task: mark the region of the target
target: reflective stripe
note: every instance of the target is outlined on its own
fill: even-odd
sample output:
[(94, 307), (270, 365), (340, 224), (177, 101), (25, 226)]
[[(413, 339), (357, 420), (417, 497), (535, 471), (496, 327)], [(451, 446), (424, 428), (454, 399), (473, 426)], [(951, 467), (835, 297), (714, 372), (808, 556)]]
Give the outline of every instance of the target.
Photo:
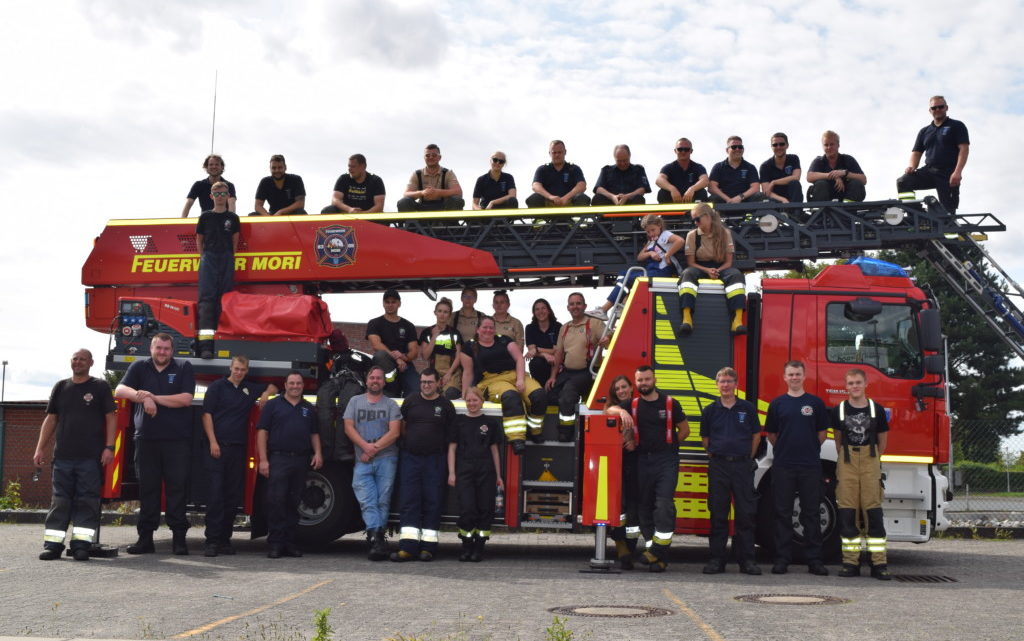
[(397, 374), (397, 369), (389, 371), (385, 375), (385, 379), (388, 383), (392, 382), (396, 380)]
[(652, 538), (653, 542), (660, 545), (668, 545), (672, 542), (673, 532), (661, 532), (655, 531)]
[(575, 422), (576, 418), (575, 414), (564, 415), (559, 412), (558, 417), (559, 415), (559, 421), (563, 423), (570, 422), (570, 423)]
[(490, 530), (480, 530), (479, 529), (478, 534), (480, 538), (488, 538), (492, 535)]
[(469, 531), (460, 528), (458, 531), (459, 536), (462, 538), (469, 538), (478, 531), (476, 529)]
[(886, 548), (886, 538), (867, 538), (867, 550), (870, 552), (884, 552)]
[(678, 290), (680, 295), (686, 294), (697, 295), (697, 283), (688, 281), (680, 283)]
[(422, 529), (421, 540), (424, 542), (432, 542), (430, 543), (438, 542), (439, 534), (439, 530)]
[(415, 527), (403, 526), (400, 530), (400, 539), (420, 540), (420, 529)]
[(916, 199), (916, 193), (913, 191), (904, 191), (898, 193), (898, 199), (902, 201), (908, 201)]
[(625, 528), (626, 538), (629, 539), (635, 539), (639, 538), (640, 534), (640, 528), (633, 526), (629, 526)]
[(527, 425), (531, 428), (541, 428), (543, 424), (544, 415), (540, 415), (542, 416), (527, 415), (525, 420)]
[(741, 296), (745, 295), (745, 289), (743, 283), (737, 283), (739, 284), (732, 285), (726, 288), (725, 294), (727, 299), (732, 298), (737, 296)]
[(91, 528), (77, 527), (77, 526), (72, 529), (72, 540), (92, 542), (96, 534), (96, 530)]
[(216, 332), (214, 329), (200, 329), (198, 333), (199, 338), (202, 339), (213, 338)]
[(59, 530), (46, 529), (44, 532), (44, 541), (49, 542), (63, 543), (65, 536), (65, 531)]

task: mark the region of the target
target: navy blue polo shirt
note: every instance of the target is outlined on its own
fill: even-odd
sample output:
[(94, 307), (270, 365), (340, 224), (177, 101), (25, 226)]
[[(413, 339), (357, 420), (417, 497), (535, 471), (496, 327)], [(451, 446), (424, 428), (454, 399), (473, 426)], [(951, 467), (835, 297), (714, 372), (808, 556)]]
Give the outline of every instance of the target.
[(256, 429), (268, 431), (267, 453), (280, 451), (294, 453), (312, 452), (311, 435), (318, 434), (317, 414), (314, 406), (303, 398), (294, 406), (282, 395), (268, 401), (261, 414)]
[(773, 400), (769, 405), (765, 425), (765, 432), (777, 434), (777, 439), (773, 449), (774, 455), (774, 464), (801, 466), (816, 466), (820, 464), (820, 444), (817, 433), (828, 429), (830, 420), (830, 415), (823, 401), (813, 394), (805, 393), (797, 397), (784, 394)]
[(922, 128), (918, 134), (913, 147), (913, 152), (925, 152), (926, 166), (936, 168), (948, 173), (952, 173), (956, 166), (960, 144), (969, 144), (969, 135), (966, 126), (960, 121), (948, 118), (941, 125), (935, 126), (933, 122)]
[(660, 173), (665, 175), (670, 183), (682, 193), (695, 184), (702, 176), (707, 174), (705, 167), (697, 162), (690, 161), (686, 169), (683, 169), (676, 160), (662, 167)]
[(203, 411), (212, 417), (216, 439), (220, 444), (235, 445), (244, 445), (247, 441), (249, 414), (259, 396), (266, 390), (267, 385), (243, 380), (237, 387), (226, 377), (213, 382), (208, 388), (203, 403)]
[(497, 181), (488, 173), (481, 176), (476, 181), (472, 198), (480, 198), (480, 207), (486, 207), (489, 202), (506, 196), (511, 189), (516, 189), (515, 181), (513, 176), (502, 171)]
[(768, 182), (788, 177), (792, 175), (794, 170), (801, 168), (799, 157), (788, 153), (785, 157), (784, 165), (781, 169), (776, 165), (774, 156), (762, 163), (759, 172), (760, 182)]
[(614, 194), (622, 194), (632, 192), (642, 187), (645, 193), (650, 193), (651, 190), (645, 170), (642, 165), (630, 164), (626, 170), (620, 170), (617, 165), (608, 165), (603, 167), (594, 188), (595, 195), (600, 186)]
[(751, 455), (752, 436), (761, 432), (756, 409), (753, 404), (745, 400), (737, 398), (734, 405), (728, 408), (723, 405), (720, 399), (703, 409), (701, 418), (700, 437), (709, 439), (708, 452), (715, 455), (733, 457), (747, 457)]
[(737, 168), (732, 168), (727, 159), (714, 164), (709, 179), (718, 183), (718, 188), (730, 197), (741, 195), (750, 188), (751, 184), (759, 182), (757, 169), (749, 162), (742, 160)]
[(551, 162), (537, 168), (532, 182), (540, 182), (545, 190), (554, 196), (563, 196), (570, 192), (579, 182), (586, 182), (582, 170), (576, 165), (566, 162), (560, 170), (556, 170)]
[(834, 169), (841, 170), (846, 170), (852, 173), (856, 173), (860, 174), (864, 173), (859, 164), (854, 157), (846, 154), (838, 154), (835, 168), (831, 167), (827, 159), (824, 155), (815, 158), (808, 169), (808, 172), (828, 173)]
[[(158, 373), (150, 358), (132, 362), (121, 381), (126, 386), (139, 390), (145, 390), (157, 396), (175, 395), (182, 393), (195, 394), (195, 383), (192, 366), (189, 362), (171, 359), (167, 367)], [(136, 440), (187, 440), (191, 438), (192, 430), (192, 410), (190, 406), (170, 408), (158, 404), (156, 416), (150, 416), (145, 413), (143, 403), (134, 404), (133, 413)]]

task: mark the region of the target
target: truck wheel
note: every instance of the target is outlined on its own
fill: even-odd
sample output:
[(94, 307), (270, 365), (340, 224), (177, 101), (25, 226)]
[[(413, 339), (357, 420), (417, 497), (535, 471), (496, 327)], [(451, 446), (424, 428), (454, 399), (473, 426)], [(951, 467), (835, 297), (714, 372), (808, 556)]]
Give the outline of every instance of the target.
[(318, 421), (325, 460), (352, 461), (354, 457), (353, 445), (344, 432), (343, 413), (350, 399), (363, 391), (362, 386), (352, 381), (339, 378), (330, 378), (321, 385), (317, 393), (317, 403)]
[(300, 544), (313, 547), (323, 546), (347, 533), (361, 529), (362, 525), (360, 513), (357, 502), (351, 488), (352, 465), (327, 464), (319, 470), (310, 470), (307, 475), (306, 486), (303, 490), (299, 508), (299, 524), (297, 532), (297, 539)]

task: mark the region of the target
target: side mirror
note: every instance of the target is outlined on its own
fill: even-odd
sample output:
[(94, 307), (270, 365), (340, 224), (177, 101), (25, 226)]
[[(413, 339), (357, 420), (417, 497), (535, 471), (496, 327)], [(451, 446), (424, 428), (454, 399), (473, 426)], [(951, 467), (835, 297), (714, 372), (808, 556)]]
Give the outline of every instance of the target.
[(939, 311), (935, 309), (925, 309), (920, 311), (919, 315), (920, 329), (920, 341), (922, 349), (929, 351), (942, 351), (943, 345), (940, 323)]
[(926, 373), (931, 374), (943, 375), (945, 372), (945, 361), (943, 356), (939, 354), (933, 354), (924, 357), (924, 366)]
[(876, 300), (861, 297), (851, 301), (849, 301), (845, 304), (844, 315), (851, 320), (861, 322), (865, 322), (876, 316), (882, 312), (882, 303)]

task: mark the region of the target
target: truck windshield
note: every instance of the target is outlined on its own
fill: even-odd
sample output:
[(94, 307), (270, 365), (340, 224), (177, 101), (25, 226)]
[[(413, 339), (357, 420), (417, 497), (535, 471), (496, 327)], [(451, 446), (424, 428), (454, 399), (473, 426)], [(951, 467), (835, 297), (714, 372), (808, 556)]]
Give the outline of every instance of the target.
[(837, 302), (827, 304), (827, 358), (830, 362), (868, 365), (876, 368), (889, 377), (915, 379), (923, 376), (923, 358), (919, 344), (916, 323), (910, 307), (906, 305), (890, 304), (883, 305), (880, 313), (868, 319), (860, 318), (850, 319), (845, 303)]

